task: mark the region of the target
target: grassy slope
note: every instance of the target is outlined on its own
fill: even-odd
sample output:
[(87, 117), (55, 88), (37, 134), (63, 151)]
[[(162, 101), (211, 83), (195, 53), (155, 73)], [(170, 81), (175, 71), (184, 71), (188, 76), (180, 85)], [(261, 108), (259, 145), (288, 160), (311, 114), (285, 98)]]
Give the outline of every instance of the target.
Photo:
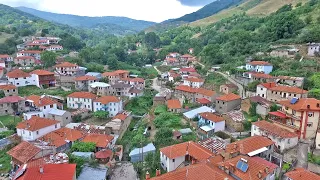
[(6, 39), (10, 38), (14, 36), (13, 34), (8, 34), (4, 32), (1, 32), (0, 37), (0, 43), (4, 43)]
[(241, 5), (232, 7), (224, 10), (216, 14), (206, 18), (190, 23), (191, 26), (205, 26), (218, 21), (224, 18), (226, 18), (230, 17), (235, 14), (246, 13), (249, 15), (258, 16), (264, 16), (270, 14), (274, 12), (284, 5), (292, 3), (294, 7), (299, 2), (305, 3), (309, 1), (310, 0), (244, 0), (244, 1)]

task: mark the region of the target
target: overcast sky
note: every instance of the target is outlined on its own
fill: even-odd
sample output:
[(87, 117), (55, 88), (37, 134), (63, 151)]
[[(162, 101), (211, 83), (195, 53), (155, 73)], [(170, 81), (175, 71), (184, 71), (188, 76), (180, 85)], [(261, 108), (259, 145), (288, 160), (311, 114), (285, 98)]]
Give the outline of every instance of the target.
[(0, 0), (0, 4), (1, 3), (14, 7), (20, 6), (24, 6), (44, 11), (67, 14), (71, 14), (85, 16), (123, 16), (135, 19), (152, 21), (156, 22), (160, 22), (169, 19), (176, 18), (195, 11), (215, 0)]

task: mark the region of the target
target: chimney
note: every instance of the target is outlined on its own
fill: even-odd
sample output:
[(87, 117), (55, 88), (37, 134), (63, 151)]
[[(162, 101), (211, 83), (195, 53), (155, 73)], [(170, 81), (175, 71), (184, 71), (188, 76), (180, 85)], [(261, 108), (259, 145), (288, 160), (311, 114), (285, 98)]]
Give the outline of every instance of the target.
[(263, 171), (259, 170), (258, 177), (260, 180), (262, 177), (262, 172)]
[(156, 176), (160, 176), (161, 174), (161, 170), (160, 169), (156, 169)]
[(148, 171), (146, 173), (146, 180), (149, 180), (150, 179), (150, 175)]
[(196, 162), (196, 160), (194, 159), (192, 159), (192, 164), (195, 164)]
[(39, 170), (42, 175), (44, 173), (44, 169), (43, 166), (41, 166), (40, 165)]
[(265, 170), (266, 173), (269, 174), (269, 167), (266, 167)]

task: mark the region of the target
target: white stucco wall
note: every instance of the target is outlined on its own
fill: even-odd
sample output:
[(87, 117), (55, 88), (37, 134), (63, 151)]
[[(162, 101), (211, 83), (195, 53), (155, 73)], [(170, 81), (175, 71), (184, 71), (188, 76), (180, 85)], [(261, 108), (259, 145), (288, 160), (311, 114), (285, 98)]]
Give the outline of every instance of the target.
[(108, 103), (107, 108), (108, 109), (104, 109), (103, 107), (104, 105), (99, 102), (94, 102), (93, 105), (94, 112), (101, 110), (103, 110), (104, 112), (104, 110), (109, 112), (109, 116), (112, 117), (119, 113), (119, 112), (123, 111), (123, 108), (122, 101), (118, 101), (120, 102), (114, 102)]
[[(67, 107), (71, 109), (87, 109), (91, 111), (93, 111), (93, 101), (92, 99), (80, 98), (72, 98), (68, 97), (67, 100)], [(79, 103), (81, 104), (78, 104)]]
[(51, 132), (61, 128), (61, 127), (60, 123), (53, 125), (40, 129), (36, 131), (31, 131), (24, 129), (17, 129), (17, 134), (23, 139), (21, 140), (28, 141), (33, 141), (40, 137), (45, 135)]
[[(185, 161), (185, 156), (181, 156), (174, 159), (173, 159), (167, 158), (161, 151), (160, 154), (160, 163), (163, 169), (167, 170), (167, 172), (170, 172), (176, 169), (181, 163)], [(174, 160), (174, 163), (173, 161)]]
[(267, 98), (267, 88), (263, 87), (265, 86), (259, 85), (258, 85), (256, 89), (256, 95), (261, 96), (259, 97)]

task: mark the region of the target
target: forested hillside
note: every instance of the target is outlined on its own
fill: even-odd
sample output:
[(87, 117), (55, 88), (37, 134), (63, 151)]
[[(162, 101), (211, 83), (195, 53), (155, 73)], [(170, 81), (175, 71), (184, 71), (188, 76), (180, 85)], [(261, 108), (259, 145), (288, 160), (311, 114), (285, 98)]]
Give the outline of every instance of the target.
[(64, 14), (60, 14), (48, 12), (40, 11), (35, 9), (24, 7), (17, 7), (17, 9), (44, 19), (50, 21), (67, 25), (75, 27), (79, 27), (94, 28), (103, 26), (107, 29), (110, 34), (126, 34), (129, 32), (135, 32), (140, 31), (150, 26), (156, 24), (153, 22), (139, 20), (136, 20), (124, 17), (107, 16), (101, 17), (92, 17), (80, 16)]

